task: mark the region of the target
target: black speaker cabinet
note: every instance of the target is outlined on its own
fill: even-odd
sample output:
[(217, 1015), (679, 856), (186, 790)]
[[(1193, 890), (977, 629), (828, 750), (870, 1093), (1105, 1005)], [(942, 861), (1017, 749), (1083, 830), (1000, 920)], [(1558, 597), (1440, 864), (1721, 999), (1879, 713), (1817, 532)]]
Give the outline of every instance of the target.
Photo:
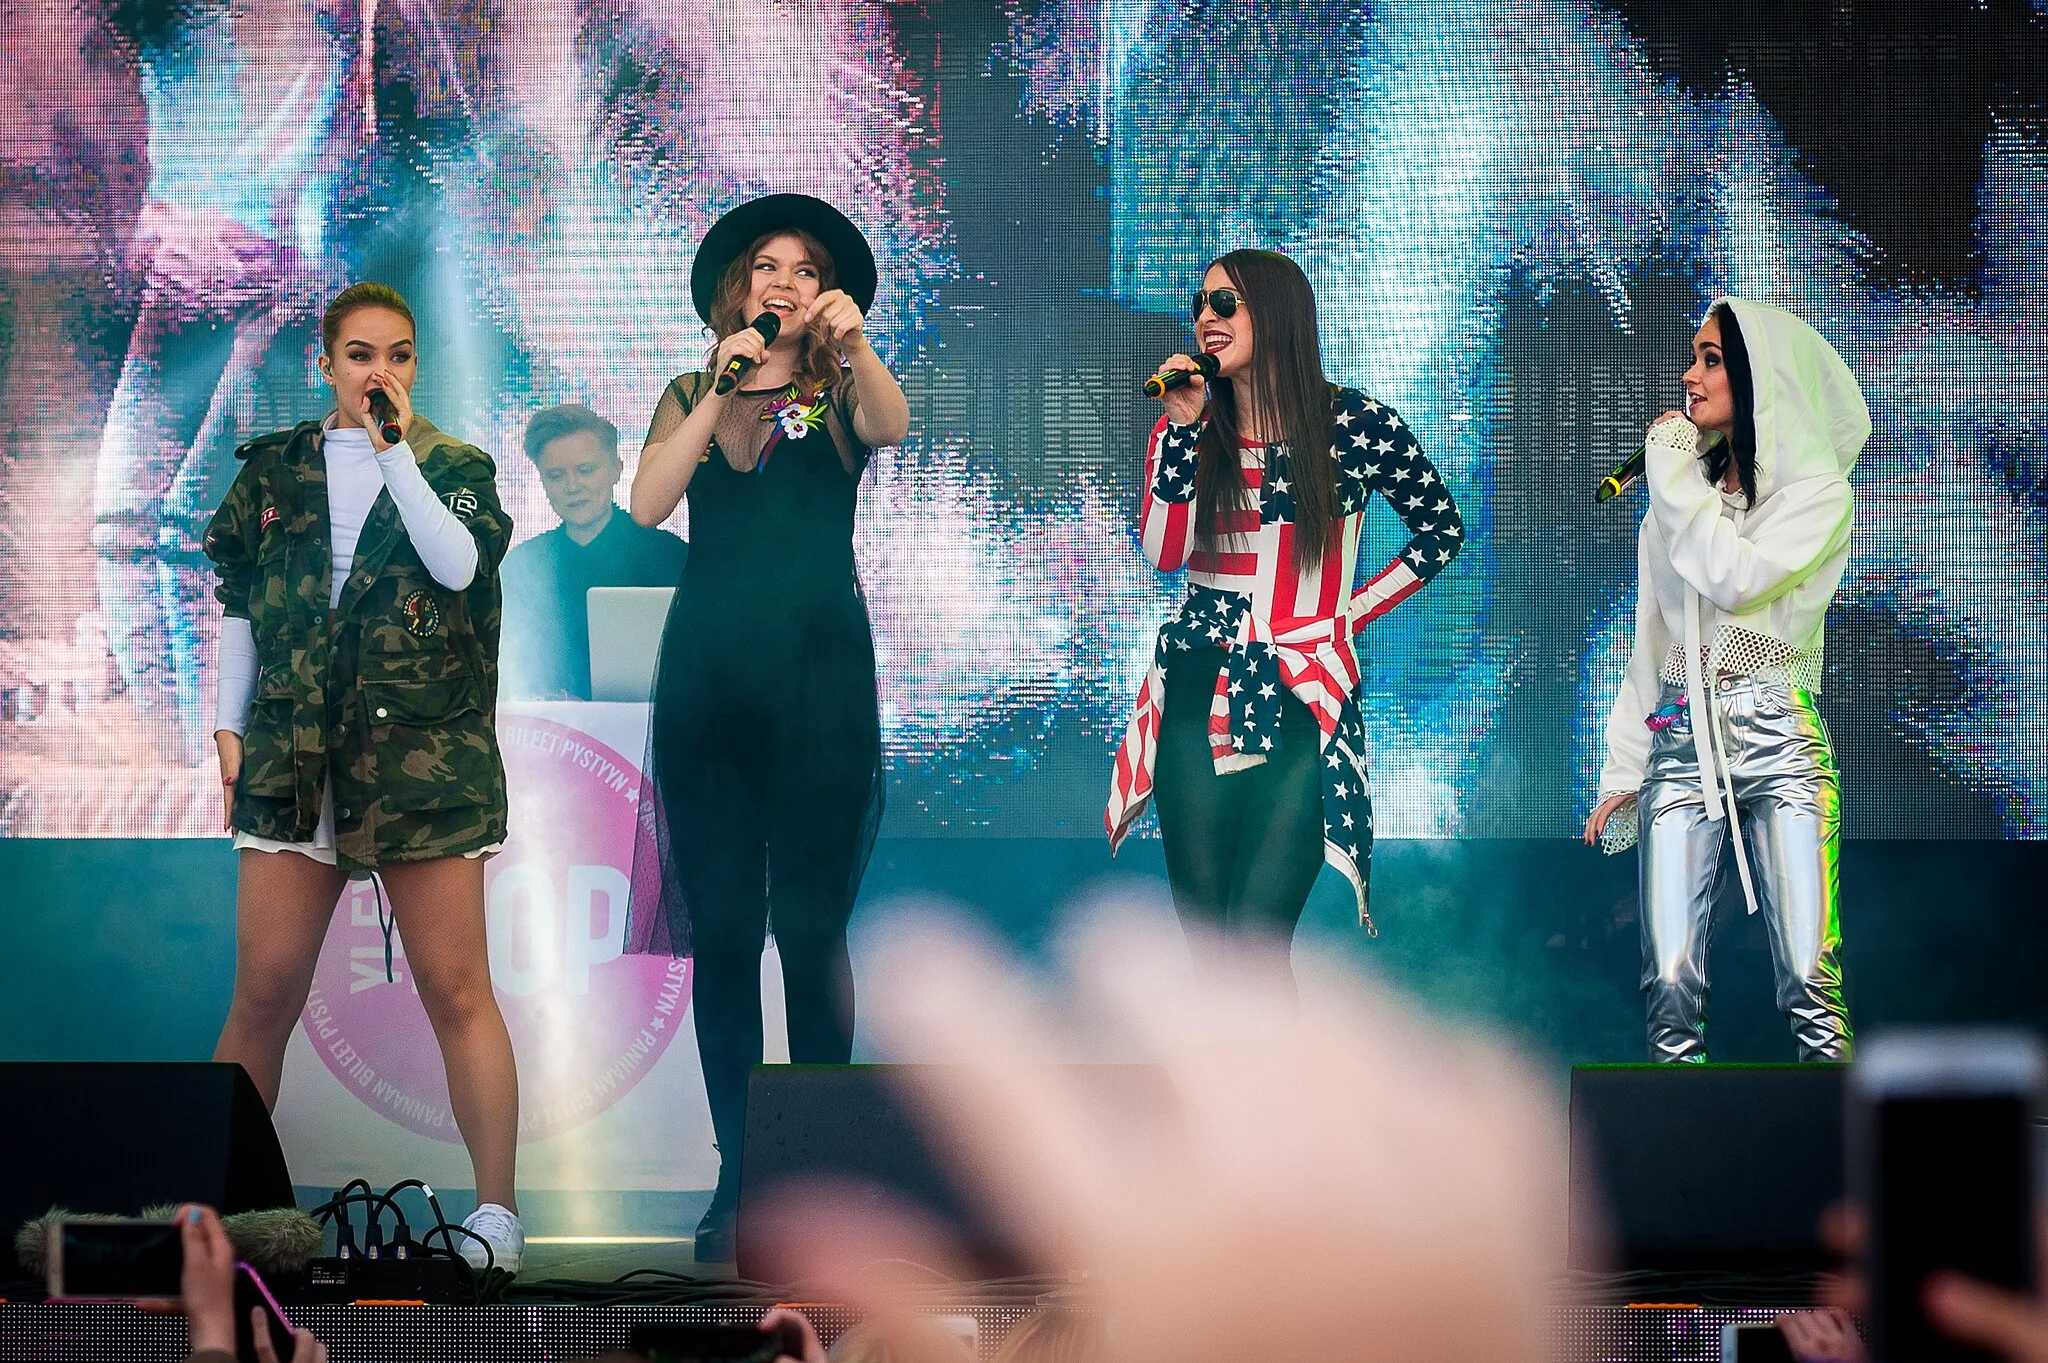
[(17, 1274), (12, 1239), (21, 1225), (57, 1206), (76, 1211), (135, 1216), (146, 1204), (204, 1202), (228, 1213), (295, 1205), (293, 1187), (273, 1125), (254, 1085), (239, 1064), (0, 1062), (0, 1257), (0, 1267)]
[(1819, 1239), (1820, 1214), (1844, 1194), (1842, 1065), (1580, 1065), (1572, 1071), (1570, 1106), (1571, 1228), (1570, 1263), (1573, 1268), (1635, 1271), (1775, 1273), (1814, 1271), (1830, 1266), (1832, 1258)]
[[(906, 1207), (943, 1225), (975, 1273), (988, 1279), (1069, 1266), (1031, 1263), (994, 1215), (955, 1173), (956, 1163), (900, 1089), (900, 1065), (820, 1066), (764, 1065), (754, 1068), (749, 1085), (736, 1240), (737, 1266), (742, 1277), (774, 1282), (779, 1274), (763, 1224), (763, 1211), (808, 1184), (831, 1183), (841, 1197)], [(1172, 1108), (1171, 1090), (1162, 1070), (1140, 1065), (1079, 1065), (1059, 1067), (1082, 1102), (1134, 1139), (1143, 1139)]]

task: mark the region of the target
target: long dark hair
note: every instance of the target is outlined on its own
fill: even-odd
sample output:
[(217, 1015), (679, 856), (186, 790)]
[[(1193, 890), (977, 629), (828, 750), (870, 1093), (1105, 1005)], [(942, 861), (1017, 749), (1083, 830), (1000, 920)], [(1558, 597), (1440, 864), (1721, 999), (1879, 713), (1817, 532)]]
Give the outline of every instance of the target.
[[(751, 324), (745, 310), (750, 291), (754, 258), (769, 241), (782, 236), (793, 237), (803, 245), (818, 273), (818, 292), (823, 293), (837, 286), (836, 266), (830, 253), (814, 235), (796, 228), (780, 228), (761, 234), (730, 262), (720, 278), (712, 305), (710, 321), (716, 338), (706, 358), (707, 371), (715, 360), (717, 344)], [(803, 329), (794, 371), (795, 382), (807, 393), (836, 392), (843, 377), (843, 351), (831, 341), (822, 321), (814, 321)]]
[[(1322, 369), (1314, 293), (1306, 277), (1291, 258), (1274, 251), (1247, 249), (1223, 254), (1211, 266), (1222, 266), (1254, 322), (1252, 358), (1245, 375), (1252, 407), (1268, 423), (1276, 422), (1286, 446), (1286, 472), (1294, 503), (1295, 557), (1298, 568), (1312, 568), (1328, 549), (1336, 516), (1335, 471), (1327, 447), (1332, 408), (1330, 387)], [(1235, 381), (1218, 378), (1209, 384), (1209, 421), (1198, 442), (1197, 491), (1197, 536), (1212, 546), (1225, 522), (1250, 504), (1238, 443), (1248, 413)]]
[(1719, 324), (1723, 362), (1727, 374), (1734, 411), (1734, 422), (1731, 440), (1714, 442), (1702, 456), (1709, 480), (1719, 488), (1733, 458), (1747, 506), (1756, 503), (1756, 441), (1753, 374), (1747, 347), (1733, 308), (1725, 300), (1714, 305), (1711, 312)]

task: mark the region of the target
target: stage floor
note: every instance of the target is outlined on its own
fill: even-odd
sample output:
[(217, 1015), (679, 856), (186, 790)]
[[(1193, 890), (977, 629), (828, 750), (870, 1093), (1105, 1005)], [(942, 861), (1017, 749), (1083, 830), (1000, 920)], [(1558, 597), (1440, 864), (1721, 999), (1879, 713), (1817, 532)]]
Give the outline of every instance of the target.
[(612, 1281), (636, 1271), (651, 1270), (693, 1277), (731, 1277), (733, 1264), (696, 1264), (693, 1238), (686, 1234), (637, 1237), (550, 1237), (528, 1244), (520, 1277), (522, 1281), (563, 1280), (598, 1283)]
[[(558, 1363), (627, 1347), (634, 1324), (654, 1322), (744, 1323), (758, 1318), (759, 1307), (599, 1307), (564, 1305), (470, 1307), (300, 1307), (293, 1319), (325, 1340), (334, 1363), (386, 1363), (395, 1358), (487, 1358), (496, 1363)], [(1560, 1363), (1719, 1363), (1723, 1325), (1737, 1321), (1770, 1321), (1777, 1307), (1590, 1306), (1557, 1309), (1549, 1319)], [(186, 1353), (183, 1323), (176, 1319), (145, 1316), (125, 1306), (65, 1304), (0, 1304), (0, 1363), (101, 1363), (113, 1359), (183, 1363)], [(972, 1318), (982, 1358), (992, 1357), (1004, 1334), (1031, 1313), (1032, 1305), (1011, 1302), (995, 1305), (966, 1300), (933, 1306), (935, 1313)], [(804, 1309), (828, 1344), (854, 1322), (847, 1310), (806, 1305)]]

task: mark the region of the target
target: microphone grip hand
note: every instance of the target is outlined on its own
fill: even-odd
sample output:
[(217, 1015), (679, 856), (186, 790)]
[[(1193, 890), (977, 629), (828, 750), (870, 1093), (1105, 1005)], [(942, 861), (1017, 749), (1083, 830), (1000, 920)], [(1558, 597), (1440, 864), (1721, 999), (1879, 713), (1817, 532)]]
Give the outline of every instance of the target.
[(1156, 374), (1146, 381), (1144, 388), (1146, 394), (1161, 401), (1169, 420), (1183, 426), (1199, 419), (1207, 398), (1206, 381), (1216, 376), (1218, 361), (1211, 355), (1205, 353), (1194, 358), (1181, 353), (1170, 357)]
[(730, 335), (719, 346), (714, 362), (720, 369), (712, 391), (717, 395), (730, 394), (746, 371), (761, 361), (769, 346), (779, 334), (780, 322), (774, 313), (764, 311), (745, 328)]
[(367, 389), (365, 396), (368, 411), (377, 425), (377, 432), (387, 445), (395, 445), (404, 439), (404, 431), (397, 406), (388, 392), (380, 387)]
[[(1616, 497), (1629, 486), (1642, 478), (1646, 470), (1649, 436), (1659, 426), (1675, 418), (1684, 419), (1685, 413), (1669, 411), (1656, 418), (1647, 429), (1645, 443), (1601, 481), (1594, 492), (1595, 503), (1604, 503)], [(1720, 431), (1709, 429), (1701, 436), (1699, 449), (1703, 452), (1722, 442), (1724, 437)]]
[(717, 395), (727, 395), (735, 389), (739, 380), (753, 363), (750, 359), (744, 356), (734, 356), (715, 380), (713, 392)]

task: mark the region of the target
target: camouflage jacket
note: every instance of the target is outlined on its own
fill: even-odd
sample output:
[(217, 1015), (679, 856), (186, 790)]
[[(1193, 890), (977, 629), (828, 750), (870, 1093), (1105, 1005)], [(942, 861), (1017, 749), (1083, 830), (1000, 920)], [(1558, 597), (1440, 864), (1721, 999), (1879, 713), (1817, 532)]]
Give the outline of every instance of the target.
[(234, 828), (265, 838), (306, 842), (315, 835), (326, 780), (332, 777), (338, 862), (348, 870), (461, 855), (504, 839), (508, 800), (494, 721), (501, 603), (498, 570), (513, 528), (497, 497), (492, 459), (415, 417), (406, 434), (426, 480), (478, 540), (477, 575), (464, 591), (447, 590), (433, 579), (410, 542), (389, 492), (380, 491), (366, 519), (340, 604), (330, 613), (332, 558), (322, 428), (312, 421), (250, 441), (235, 452), (245, 462), (203, 540), (221, 581), (215, 593), (228, 614), (250, 618), (260, 660), (232, 817)]

